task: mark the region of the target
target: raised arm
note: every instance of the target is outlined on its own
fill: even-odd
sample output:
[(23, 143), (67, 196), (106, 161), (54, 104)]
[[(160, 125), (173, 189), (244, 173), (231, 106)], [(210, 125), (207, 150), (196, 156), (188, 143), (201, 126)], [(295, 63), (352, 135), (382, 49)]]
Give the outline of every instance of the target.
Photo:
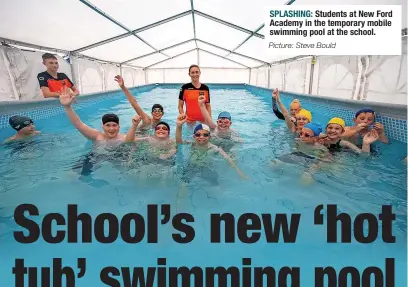
[(185, 122), (186, 122), (187, 118), (185, 114), (179, 114), (176, 121), (176, 142), (177, 144), (181, 144), (185, 143), (182, 139), (182, 127)]
[(123, 78), (119, 75), (118, 75), (116, 76), (115, 77), (115, 81), (118, 82), (119, 85), (122, 90), (126, 96), (129, 102), (136, 112), (141, 118), (144, 124), (146, 125), (151, 124), (151, 120), (149, 116), (144, 112), (137, 102), (137, 101), (130, 92), (125, 85), (124, 82)]
[(367, 128), (367, 124), (363, 123), (361, 123), (356, 126), (352, 127), (345, 127), (345, 131), (342, 136), (344, 138), (350, 138), (354, 136), (359, 133), (366, 128)]
[(136, 116), (132, 118), (132, 125), (128, 131), (125, 138), (125, 142), (131, 142), (135, 141), (135, 136), (136, 130), (141, 120), (141, 118), (140, 116)]
[[(202, 114), (204, 118), (206, 124), (212, 129), (216, 128), (217, 126), (213, 121), (207, 109), (207, 107), (205, 101), (206, 100), (204, 96), (200, 96), (198, 99), (199, 106)], [(211, 106), (210, 109), (211, 111)]]
[(59, 96), (60, 102), (64, 107), (67, 115), (71, 122), (80, 133), (84, 136), (90, 140), (97, 140), (97, 139), (101, 134), (98, 130), (91, 128), (82, 122), (78, 115), (76, 113), (72, 108), (71, 105), (74, 100), (75, 100), (75, 96), (69, 91), (69, 88), (65, 87), (64, 87), (62, 91), (60, 98)]
[(281, 120), (285, 120), (285, 119), (284, 115), (280, 112), (277, 106), (277, 102), (276, 97), (273, 92), (272, 97), (272, 109), (276, 117)]
[(291, 121), (290, 116), (287, 110), (283, 104), (280, 99), (280, 94), (277, 88), (273, 92), (273, 97), (275, 97), (277, 102), (284, 117), (286, 123), (289, 130), (294, 131), (296, 127), (295, 126), (293, 122)]

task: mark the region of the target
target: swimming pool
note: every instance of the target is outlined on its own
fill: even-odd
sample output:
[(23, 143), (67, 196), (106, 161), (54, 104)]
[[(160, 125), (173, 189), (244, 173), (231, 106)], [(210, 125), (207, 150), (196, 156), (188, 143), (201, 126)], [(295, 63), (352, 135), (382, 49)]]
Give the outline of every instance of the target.
[[(53, 116), (36, 121), (36, 126), (43, 134), (29, 144), (1, 146), (0, 223), (0, 276), (7, 287), (15, 282), (11, 270), (15, 258), (23, 258), (32, 266), (50, 266), (54, 257), (63, 258), (63, 263), (76, 265), (76, 258), (83, 257), (88, 259), (86, 276), (78, 281), (78, 286), (94, 286), (99, 280), (99, 271), (106, 266), (157, 266), (157, 257), (167, 257), (167, 266), (242, 266), (242, 257), (252, 258), (252, 265), (279, 268), (286, 265), (301, 267), (301, 281), (304, 286), (313, 286), (313, 267), (318, 266), (341, 267), (351, 265), (361, 268), (376, 266), (383, 268), (385, 257), (396, 257), (396, 286), (406, 286), (407, 183), (406, 168), (401, 161), (406, 155), (406, 143), (394, 141), (388, 146), (380, 145), (380, 154), (376, 157), (364, 159), (347, 154), (339, 156), (335, 168), (318, 172), (313, 185), (303, 186), (300, 182), (299, 168), (277, 172), (271, 169), (270, 162), (274, 157), (290, 152), (293, 147), (293, 141), (284, 124), (273, 115), (269, 98), (261, 97), (241, 87), (219, 86), (211, 89), (211, 97), (213, 117), (223, 110), (231, 111), (233, 126), (245, 141), (230, 150), (239, 166), (250, 180), (240, 180), (235, 171), (222, 160), (215, 157), (214, 164), (220, 177), (218, 186), (212, 187), (198, 177), (189, 185), (187, 193), (181, 194), (177, 175), (188, 155), (188, 147), (184, 147), (177, 155), (176, 165), (170, 170), (163, 170), (152, 166), (139, 168), (140, 173), (113, 161), (102, 162), (90, 177), (81, 177), (73, 167), (81, 163), (91, 147), (90, 143), (75, 130), (64, 114), (57, 113)], [(23, 203), (35, 204), (42, 214), (53, 212), (66, 213), (67, 204), (78, 204), (80, 211), (94, 215), (104, 212), (113, 212), (119, 217), (130, 212), (146, 214), (146, 204), (170, 204), (173, 212), (188, 212), (194, 215), (195, 241), (184, 245), (173, 242), (170, 235), (173, 231), (168, 225), (160, 230), (158, 244), (127, 244), (120, 242), (108, 245), (98, 244), (48, 244), (43, 241), (26, 245), (16, 243), (12, 233), (17, 227), (12, 217), (15, 207)], [(209, 214), (227, 212), (238, 216), (244, 213), (302, 213), (297, 240), (295, 244), (265, 243), (264, 237), (256, 244), (210, 244), (209, 227)], [(362, 212), (380, 213), (382, 204), (392, 204), (397, 217), (393, 229), (397, 244), (386, 244), (379, 241), (372, 244), (326, 244), (325, 228), (313, 225), (313, 209), (320, 204), (337, 204), (340, 210), (354, 216)], [(109, 111), (119, 114), (123, 134), (127, 131), (135, 113), (122, 93), (115, 93), (85, 105), (76, 112), (86, 124), (99, 129), (101, 116)], [(172, 137), (174, 137), (179, 89), (175, 86), (159, 87), (140, 92), (135, 96), (146, 112), (155, 103), (161, 103), (165, 110), (164, 119), (170, 124)], [(325, 114), (311, 108), (313, 120), (324, 124), (330, 118)], [(1, 129), (0, 136), (2, 141), (13, 133), (10, 129)], [(192, 138), (192, 129), (183, 128), (183, 139)], [(164, 181), (159, 180), (161, 176), (170, 173), (171, 177)], [(285, 106), (290, 102), (290, 98), (284, 98)]]

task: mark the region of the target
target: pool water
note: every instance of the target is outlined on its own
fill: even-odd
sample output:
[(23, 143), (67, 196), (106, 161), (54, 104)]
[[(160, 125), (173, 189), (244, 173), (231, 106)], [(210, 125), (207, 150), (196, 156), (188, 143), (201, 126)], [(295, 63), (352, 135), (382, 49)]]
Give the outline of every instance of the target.
[[(294, 146), (293, 136), (289, 133), (284, 122), (276, 118), (271, 109), (271, 101), (254, 95), (244, 89), (217, 89), (211, 91), (213, 117), (223, 110), (230, 111), (234, 128), (243, 140), (242, 144), (235, 145), (229, 152), (249, 180), (244, 180), (221, 158), (213, 158), (213, 165), (219, 176), (219, 186), (213, 186), (196, 176), (185, 189), (180, 187), (180, 171), (189, 154), (190, 147), (184, 146), (178, 151), (175, 166), (159, 167), (143, 162), (143, 148), (136, 152), (141, 161), (129, 165), (129, 150), (125, 150), (126, 156), (118, 159), (111, 158), (96, 165), (90, 176), (81, 176), (76, 166), (81, 166), (92, 145), (71, 124), (65, 114), (36, 121), (36, 127), (43, 133), (33, 141), (1, 146), (0, 171), (0, 277), (4, 287), (15, 283), (12, 269), (15, 258), (24, 258), (28, 266), (51, 266), (53, 257), (63, 258), (63, 263), (76, 267), (76, 258), (87, 258), (86, 277), (77, 280), (77, 286), (103, 286), (99, 283), (99, 271), (106, 266), (122, 267), (157, 266), (157, 257), (167, 257), (167, 266), (225, 266), (242, 266), (242, 258), (252, 258), (252, 266), (271, 266), (278, 269), (284, 266), (300, 267), (302, 286), (313, 286), (314, 267), (332, 266), (339, 270), (345, 266), (355, 266), (361, 270), (370, 266), (384, 267), (385, 258), (396, 258), (396, 286), (406, 286), (407, 182), (406, 167), (401, 161), (406, 155), (406, 144), (394, 141), (388, 146), (379, 144), (379, 154), (366, 158), (347, 153), (339, 154), (331, 166), (318, 171), (312, 184), (304, 185), (301, 181), (302, 167), (296, 165), (276, 171), (270, 165), (272, 159), (291, 152)], [(172, 213), (185, 212), (194, 215), (195, 240), (187, 245), (173, 242), (171, 235), (174, 231), (169, 224), (159, 228), (159, 244), (148, 244), (145, 240), (138, 244), (127, 244), (119, 240), (112, 244), (49, 244), (41, 240), (33, 244), (17, 244), (13, 237), (13, 231), (20, 230), (13, 219), (14, 209), (22, 203), (36, 204), (41, 215), (52, 212), (67, 213), (67, 204), (78, 204), (80, 211), (95, 215), (108, 211), (119, 217), (131, 212), (145, 214), (147, 204), (170, 204)], [(236, 220), (243, 213), (273, 213), (300, 213), (301, 217), (296, 243), (266, 243), (264, 234), (257, 244), (232, 243), (210, 244), (210, 217), (211, 213), (232, 213)], [(382, 205), (392, 205), (396, 217), (393, 226), (396, 244), (381, 243), (381, 230), (378, 240), (371, 244), (352, 243), (348, 244), (326, 244), (326, 228), (313, 224), (314, 209), (321, 204), (337, 204), (339, 210), (354, 217), (360, 213), (380, 214)], [(121, 133), (127, 133), (135, 112), (122, 93), (76, 111), (83, 122), (101, 130), (101, 115), (112, 111), (120, 116)], [(148, 114), (153, 103), (163, 104), (165, 111), (163, 119), (171, 125), (171, 136), (175, 137), (175, 123), (178, 112), (178, 89), (156, 88), (136, 95), (139, 104)], [(324, 125), (330, 119), (326, 116), (313, 113), (313, 121)], [(184, 125), (183, 139), (192, 139), (192, 128)], [(1, 141), (14, 134), (10, 128), (0, 131)]]

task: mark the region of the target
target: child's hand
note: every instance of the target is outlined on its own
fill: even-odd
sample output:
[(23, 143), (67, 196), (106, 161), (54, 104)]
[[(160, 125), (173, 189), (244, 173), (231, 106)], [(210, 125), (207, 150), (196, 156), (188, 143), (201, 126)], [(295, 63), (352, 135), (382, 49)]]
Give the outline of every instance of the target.
[(374, 129), (380, 134), (384, 132), (384, 125), (378, 122), (376, 122), (374, 126)]
[(121, 88), (124, 87), (124, 80), (122, 76), (118, 75), (117, 76), (116, 75), (114, 79), (117, 83), (118, 81), (118, 83)]
[(184, 114), (179, 114), (177, 118), (176, 123), (177, 126), (181, 126), (186, 122), (187, 118), (188, 117)]
[(134, 116), (132, 119), (132, 124), (135, 126), (137, 126), (140, 122), (142, 118), (139, 116)]
[(75, 100), (76, 99), (74, 95), (69, 91), (73, 91), (65, 86), (62, 89), (61, 93), (59, 97), (60, 103), (64, 106), (71, 106), (71, 105)]
[(374, 129), (373, 129), (364, 136), (363, 141), (364, 144), (368, 144), (368, 145), (373, 143), (373, 142), (377, 141), (379, 137), (378, 132)]
[(200, 97), (199, 95), (198, 102), (201, 106), (202, 105), (204, 104), (206, 99), (205, 98), (202, 94)]
[(357, 125), (356, 128), (358, 132), (359, 132), (367, 128), (369, 126), (365, 123), (361, 123)]
[(324, 144), (329, 140), (327, 135), (322, 133), (317, 137), (317, 138), (316, 142), (320, 144)]
[(272, 97), (277, 100), (280, 100), (280, 96), (279, 91), (276, 87), (272, 94)]

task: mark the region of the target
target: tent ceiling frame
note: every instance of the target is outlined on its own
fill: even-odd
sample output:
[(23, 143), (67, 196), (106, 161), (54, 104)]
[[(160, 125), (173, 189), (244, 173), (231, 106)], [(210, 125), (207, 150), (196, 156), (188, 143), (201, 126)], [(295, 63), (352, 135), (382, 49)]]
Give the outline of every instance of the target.
[(231, 52), (231, 53), (245, 58), (250, 59), (254, 61), (262, 63), (264, 65), (269, 65), (269, 63), (265, 61), (259, 59), (244, 55), (239, 53), (233, 52), (229, 50), (214, 44), (198, 39), (195, 39), (198, 41), (211, 46), (215, 47), (219, 49), (221, 49), (227, 52)]
[(239, 44), (230, 52), (226, 55), (226, 57), (230, 55), (230, 54), (234, 52), (244, 44), (251, 38), (252, 38), (253, 35), (259, 31), (264, 27), (264, 24), (263, 24), (258, 27), (258, 28), (253, 31), (251, 35), (250, 35), (243, 41)]
[[(262, 65), (269, 65), (269, 63), (261, 60), (244, 55), (237, 53), (213, 44), (203, 41), (199, 39), (189, 39), (191, 40), (184, 41), (162, 49), (162, 51), (182, 45), (192, 41), (199, 41), (219, 49), (221, 49), (225, 51), (230, 52), (230, 54), (235, 54), (242, 57), (255, 61), (262, 63)], [(158, 53), (159, 52), (153, 52), (127, 60), (119, 64), (124, 64), (133, 61)], [(251, 68), (247, 66), (234, 60), (234, 62), (245, 67), (249, 68)], [(222, 56), (217, 54), (211, 53), (217, 56), (219, 56), (227, 60), (226, 56)], [(205, 49), (197, 48), (199, 50), (206, 51)], [(227, 59), (230, 60), (232, 59)]]
[[(131, 30), (104, 12), (86, 0), (80, 0), (80, 2), (84, 4), (102, 16), (109, 20), (115, 24), (133, 35), (145, 44), (154, 50), (159, 51), (158, 49), (154, 47)], [(163, 53), (162, 53), (164, 56), (169, 57), (169, 56)]]
[[(191, 11), (193, 23), (193, 25), (194, 39), (198, 38), (196, 36), (195, 16), (194, 13), (194, 5), (193, 1), (195, 0), (190, 0), (191, 6)], [(196, 40), (195, 43), (197, 49), (198, 47), (197, 41)], [(197, 54), (197, 58), (199, 58), (198, 56)], [(197, 52), (198, 54), (198, 51)]]
[[(146, 57), (159, 53), (159, 52), (155, 51), (157, 52), (153, 52), (143, 55), (130, 59), (120, 63), (121, 64), (125, 64), (129, 62), (133, 61)], [(190, 42), (196, 40), (194, 39), (191, 39), (184, 41), (167, 47), (160, 50), (161, 51), (167, 50), (173, 48)]]
[[(195, 14), (219, 23), (230, 27), (235, 29), (246, 33), (251, 35), (254, 32), (250, 30), (234, 24), (223, 20), (210, 15), (199, 11), (197, 10), (195, 10)], [(259, 38), (263, 39), (266, 37), (263, 35), (258, 33), (254, 33), (253, 36), (259, 37)]]
[[(152, 55), (158, 53), (162, 54), (169, 58), (143, 68), (147, 69), (162, 62), (166, 61), (185, 54), (192, 51), (197, 50), (197, 60), (199, 57), (199, 50), (230, 61), (245, 67), (246, 68), (251, 68), (243, 64), (228, 58), (229, 55), (234, 54), (263, 64), (258, 67), (266, 66), (265, 65), (269, 66), (275, 63), (281, 62), (286, 60), (283, 60), (270, 63), (256, 58), (234, 52), (245, 43), (253, 36), (265, 39), (264, 35), (257, 33), (265, 26), (263, 24), (253, 31), (247, 29), (229, 22), (220, 19), (194, 9), (194, 0), (190, 0), (191, 5), (191, 9), (137, 29), (131, 30), (86, 0), (79, 0), (84, 4), (105, 18), (127, 31), (128, 32), (96, 43), (72, 51), (68, 51), (54, 48), (40, 46), (2, 38), (0, 38), (0, 41), (7, 43), (29, 47), (36, 49), (42, 49), (74, 55), (79, 58), (83, 58), (118, 65), (124, 64), (133, 67), (142, 68), (142, 67), (126, 64), (126, 63)], [(144, 40), (136, 34), (182, 17), (189, 15), (190, 13), (192, 14), (193, 24), (194, 38), (162, 49), (157, 49)], [(103, 60), (80, 54), (80, 52), (90, 49), (127, 37), (132, 35), (134, 36), (156, 51), (120, 63)], [(196, 38), (195, 15), (198, 15), (211, 20), (249, 34), (247, 38), (232, 50), (229, 50), (214, 44)], [(189, 42), (195, 40), (196, 48), (179, 54), (172, 57), (163, 53), (163, 51)], [(197, 40), (206, 44), (228, 52), (227, 56), (222, 56), (208, 51), (204, 49), (198, 48)], [(294, 0), (288, 0), (284, 5), (290, 5), (296, 1)], [(302, 58), (308, 56), (297, 56), (296, 58)], [(289, 60), (294, 58), (289, 58)]]
[[(0, 37), (0, 43), (21, 46), (34, 49), (37, 50), (41, 50), (54, 51), (54, 52), (68, 55), (71, 53), (67, 50), (59, 49), (38, 45), (23, 42)], [(110, 61), (106, 60), (102, 60), (97, 58), (92, 57), (81, 54), (77, 54), (79, 55), (75, 55), (76, 57), (86, 59), (103, 63), (113, 64), (115, 65), (119, 65), (120, 63)]]
[(145, 67), (144, 70), (148, 69), (153, 66), (167, 61), (178, 57), (191, 52), (197, 50), (197, 48), (192, 48), (194, 49), (191, 49), (187, 51), (181, 53), (167, 59), (162, 60), (158, 62), (157, 62)]
[[(239, 48), (251, 38), (255, 35), (254, 34), (258, 32), (263, 28), (265, 24), (263, 22), (258, 28), (254, 30), (252, 34), (251, 34), (243, 41), (232, 50), (232, 52), (236, 51)], [(294, 3), (296, 1), (294, 0), (289, 0), (283, 5), (290, 5)], [(230, 55), (230, 53), (226, 55), (226, 57)]]
[(198, 48), (198, 50), (202, 51), (215, 56), (229, 61), (244, 67), (248, 69), (250, 69), (250, 67), (233, 60), (228, 58), (211, 52), (204, 49)]
[(44, 46), (32, 44), (14, 40), (9, 39), (0, 37), (0, 43), (15, 45), (21, 46), (25, 46), (25, 47), (34, 49), (39, 50), (46, 50), (53, 51), (57, 53), (68, 54), (69, 52), (68, 50), (58, 49)]
[[(202, 51), (220, 58), (222, 58), (229, 61), (244, 67), (247, 69), (251, 69), (251, 68), (238, 62), (225, 57), (211, 52), (204, 49), (199, 48), (196, 48), (192, 49), (176, 55), (171, 58), (173, 59), (183, 55), (191, 52), (195, 50), (200, 51)], [(172, 59), (165, 59), (150, 65), (144, 68), (146, 69), (143, 70), (147, 70), (151, 67), (164, 62), (171, 60)]]
[[(84, 47), (82, 47), (70, 52), (73, 53), (78, 53), (90, 49), (133, 35), (151, 47), (150, 45), (138, 36), (136, 34), (158, 26), (164, 24), (188, 15), (192, 13), (193, 27), (194, 37), (196, 40), (195, 14), (199, 15), (203, 17), (227, 26), (249, 34), (250, 36), (248, 39), (254, 36), (264, 39), (264, 35), (257, 33), (260, 29), (253, 31), (223, 20), (212, 16), (194, 9), (194, 0), (190, 0), (191, 5), (191, 9), (189, 10), (175, 15), (156, 22), (134, 30), (131, 30), (126, 27), (118, 22), (98, 8), (85, 0), (79, 0), (85, 4), (93, 10), (114, 23), (129, 32), (92, 44)], [(197, 41), (195, 46), (198, 48)], [(240, 44), (242, 46), (246, 41)], [(152, 47), (157, 52), (158, 50)]]
[(131, 32), (135, 33), (139, 33), (147, 30), (161, 25), (191, 14), (191, 10), (186, 11), (156, 22), (134, 30), (105, 40), (86, 46), (72, 51), (73, 53), (77, 53), (97, 47), (120, 39), (125, 38), (132, 35), (132, 33)]

